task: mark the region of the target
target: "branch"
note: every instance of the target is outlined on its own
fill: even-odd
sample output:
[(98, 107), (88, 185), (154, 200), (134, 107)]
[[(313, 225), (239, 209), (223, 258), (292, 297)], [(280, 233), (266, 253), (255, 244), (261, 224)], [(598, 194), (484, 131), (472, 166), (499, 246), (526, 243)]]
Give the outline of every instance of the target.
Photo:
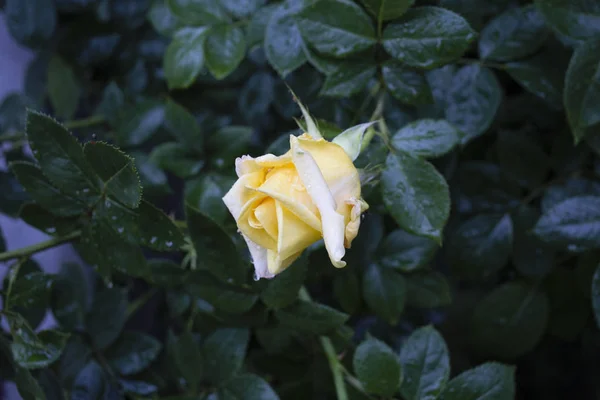
[(36, 253), (43, 251), (47, 249), (52, 248), (79, 238), (81, 235), (81, 231), (74, 231), (64, 236), (52, 238), (47, 241), (39, 243), (19, 249), (2, 253), (0, 253), (0, 262), (6, 261), (17, 258), (28, 257)]

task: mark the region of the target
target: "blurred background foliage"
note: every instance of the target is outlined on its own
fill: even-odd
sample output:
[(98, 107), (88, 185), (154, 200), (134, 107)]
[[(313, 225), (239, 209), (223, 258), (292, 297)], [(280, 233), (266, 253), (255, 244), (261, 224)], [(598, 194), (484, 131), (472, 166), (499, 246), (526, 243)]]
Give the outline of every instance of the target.
[[(592, 399), (600, 396), (600, 332), (600, 162), (600, 2), (583, 0), (283, 0), (6, 0), (1, 3), (12, 38), (37, 52), (26, 72), (25, 91), (9, 95), (0, 106), (1, 154), (12, 170), (0, 173), (0, 211), (51, 235), (49, 242), (0, 254), (10, 271), (2, 285), (3, 315), (7, 328), (0, 337), (0, 378), (15, 381), (23, 399), (339, 399)], [(288, 87), (308, 106), (328, 140), (354, 124), (379, 119), (377, 136), (356, 162), (364, 180), (363, 193), (370, 206), (343, 270), (332, 268), (321, 244), (313, 245), (295, 264), (275, 279), (256, 281), (242, 241), (221, 198), (235, 181), (234, 162), (236, 156), (286, 152), (289, 135), (301, 133), (293, 119), (301, 115)], [(72, 241), (85, 263), (65, 263), (58, 274), (47, 274), (29, 257), (37, 251)], [(48, 309), (58, 323), (53, 329), (35, 332)], [(45, 112), (63, 124), (30, 110)]]

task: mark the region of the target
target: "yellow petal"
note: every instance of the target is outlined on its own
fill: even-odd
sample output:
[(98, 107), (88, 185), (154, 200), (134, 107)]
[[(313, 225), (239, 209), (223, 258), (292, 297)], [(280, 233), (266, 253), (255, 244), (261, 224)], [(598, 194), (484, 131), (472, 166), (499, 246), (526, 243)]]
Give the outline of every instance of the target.
[(269, 274), (273, 275), (273, 276), (282, 272), (287, 268), (300, 256), (302, 252), (300, 252), (291, 256), (286, 259), (282, 259), (279, 257), (277, 252), (268, 249), (267, 254), (267, 269)]
[(277, 249), (278, 257), (282, 259), (286, 259), (295, 254), (301, 252), (313, 243), (321, 238), (321, 233), (312, 228), (287, 209), (278, 202), (276, 204), (278, 228), (278, 236)]
[(276, 207), (275, 200), (267, 197), (254, 211), (253, 216), (258, 222), (261, 228), (262, 228), (274, 239), (278, 239), (278, 224)]
[(223, 200), (233, 217), (238, 221), (243, 207), (253, 198), (260, 197), (254, 189), (260, 186), (264, 181), (265, 171), (255, 171), (254, 173), (250, 173), (243, 176), (238, 179), (233, 186), (223, 198)]
[(276, 240), (272, 237), (262, 228), (255, 228), (250, 223), (250, 216), (258, 205), (266, 198), (263, 194), (246, 203), (243, 207), (239, 217), (236, 222), (240, 231), (252, 241), (262, 247), (269, 249), (276, 250), (277, 246)]
[(268, 265), (268, 250), (260, 246), (249, 239), (246, 235), (242, 234), (243, 237), (246, 242), (252, 258), (255, 270), (255, 275), (257, 279), (265, 278), (269, 279), (274, 277), (275, 275), (269, 272)]
[(369, 207), (367, 203), (360, 199), (350, 199), (346, 201), (346, 204), (348, 211), (345, 217), (346, 228), (345, 229), (345, 239), (344, 244), (346, 248), (350, 248), (352, 242), (357, 235), (359, 230), (361, 220), (361, 216), (362, 212), (366, 211)]
[(276, 156), (272, 154), (268, 154), (255, 158), (246, 155), (236, 159), (235, 166), (238, 177), (265, 169), (265, 168), (269, 168), (282, 166), (291, 162), (291, 155), (289, 151), (281, 156)]

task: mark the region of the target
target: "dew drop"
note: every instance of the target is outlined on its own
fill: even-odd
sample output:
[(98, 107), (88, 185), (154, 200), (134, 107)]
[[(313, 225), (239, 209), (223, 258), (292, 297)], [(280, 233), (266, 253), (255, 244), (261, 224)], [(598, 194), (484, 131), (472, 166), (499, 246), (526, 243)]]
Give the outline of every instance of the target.
[(124, 228), (122, 227), (118, 227), (117, 229), (118, 233), (122, 233), (124, 232)]
[(173, 242), (171, 241), (167, 241), (166, 243), (165, 241), (165, 245), (170, 248), (171, 247), (173, 246)]
[(256, 272), (255, 271), (253, 278), (254, 281), (259, 281), (260, 279), (260, 278)]
[(90, 189), (89, 191), (89, 188), (85, 188), (82, 190), (84, 194), (89, 193)]
[(150, 243), (153, 244), (157, 241), (157, 237), (153, 236), (152, 238), (151, 236)]

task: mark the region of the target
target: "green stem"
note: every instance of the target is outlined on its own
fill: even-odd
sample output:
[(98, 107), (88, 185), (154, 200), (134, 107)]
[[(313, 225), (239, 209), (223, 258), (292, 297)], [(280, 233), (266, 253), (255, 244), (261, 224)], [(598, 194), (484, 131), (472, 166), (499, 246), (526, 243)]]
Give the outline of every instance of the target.
[[(330, 369), (332, 373), (337, 396), (337, 400), (347, 400), (349, 399), (343, 376), (343, 367), (340, 363), (337, 357), (334, 346), (329, 338), (325, 336), (320, 336), (320, 342), (329, 363)], [(299, 294), (299, 298), (306, 301), (312, 301), (309, 294), (305, 287), (301, 287)]]
[(87, 127), (104, 123), (106, 119), (100, 115), (95, 115), (90, 117), (78, 120), (67, 121), (62, 124), (68, 129), (74, 129)]
[(139, 297), (129, 304), (127, 308), (126, 315), (126, 319), (128, 319), (139, 309), (144, 305), (158, 292), (158, 288), (152, 288)]
[(21, 132), (8, 132), (1, 135), (0, 136), (0, 142), (6, 142), (10, 141), (13, 142), (17, 142), (23, 140), (25, 140), (25, 134)]
[(73, 231), (67, 235), (50, 239), (44, 242), (39, 243), (19, 249), (11, 251), (0, 253), (0, 262), (1, 262), (17, 258), (28, 257), (34, 254), (50, 248), (58, 246), (76, 239), (81, 236), (81, 231)]

